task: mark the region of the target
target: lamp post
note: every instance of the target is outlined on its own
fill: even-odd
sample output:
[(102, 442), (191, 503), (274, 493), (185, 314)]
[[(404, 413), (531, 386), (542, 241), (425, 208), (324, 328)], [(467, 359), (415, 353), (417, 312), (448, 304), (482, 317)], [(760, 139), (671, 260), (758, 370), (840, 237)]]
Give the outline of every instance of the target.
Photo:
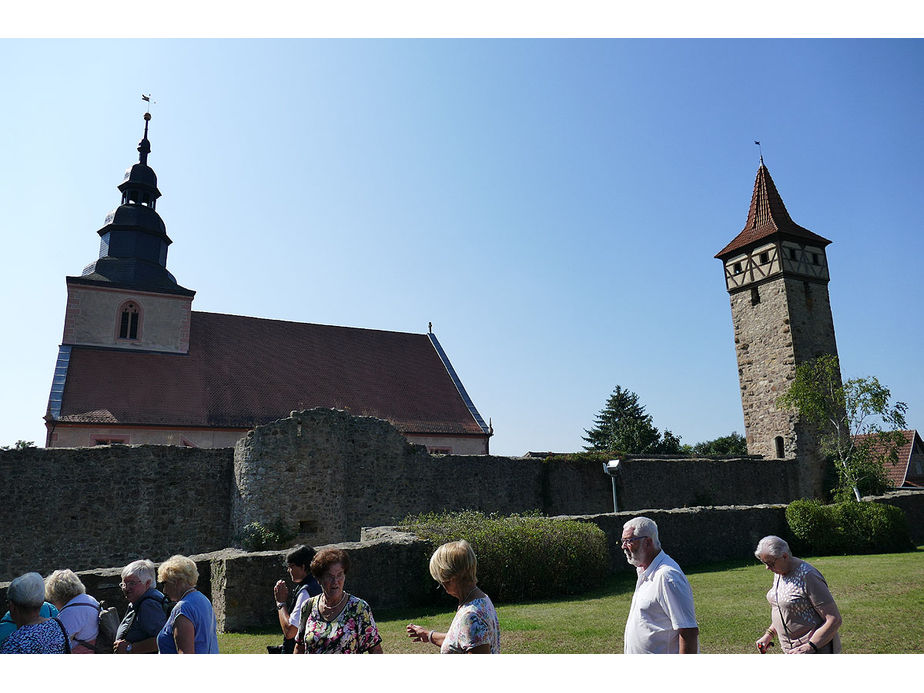
[(616, 477), (618, 473), (620, 464), (620, 460), (612, 460), (603, 463), (603, 471), (611, 478), (613, 498), (613, 503), (614, 513), (618, 512), (617, 492), (616, 487)]

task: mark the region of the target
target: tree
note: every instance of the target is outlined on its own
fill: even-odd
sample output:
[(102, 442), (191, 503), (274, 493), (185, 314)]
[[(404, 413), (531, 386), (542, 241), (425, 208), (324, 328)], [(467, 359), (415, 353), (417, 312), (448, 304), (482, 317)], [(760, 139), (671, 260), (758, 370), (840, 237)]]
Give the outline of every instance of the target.
[(819, 442), (822, 453), (834, 461), (838, 474), (835, 496), (838, 500), (850, 499), (851, 494), (858, 502), (862, 495), (882, 493), (890, 487), (884, 466), (884, 462), (897, 463), (897, 451), (906, 442), (901, 430), (906, 427), (905, 416), (907, 405), (901, 401), (890, 405), (891, 392), (874, 377), (854, 378), (842, 384), (838, 359), (831, 354), (797, 365), (795, 377), (788, 391), (777, 400), (777, 407), (797, 411), (801, 420), (816, 427), (819, 432)]
[(697, 456), (722, 456), (747, 455), (747, 447), (746, 438), (736, 432), (733, 432), (729, 435), (719, 437), (713, 440), (700, 442), (692, 446), (683, 446), (688, 450), (690, 454)]
[(0, 450), (9, 450), (11, 449), (22, 450), (35, 447), (35, 443), (32, 441), (26, 441), (21, 439), (17, 440), (14, 446), (0, 446)]
[(595, 420), (593, 428), (585, 431), (584, 441), (588, 443), (584, 450), (593, 451), (616, 451), (629, 454), (675, 454), (681, 451), (680, 438), (667, 430), (662, 433), (653, 425), (651, 416), (645, 413), (645, 407), (638, 402), (638, 395), (617, 385)]

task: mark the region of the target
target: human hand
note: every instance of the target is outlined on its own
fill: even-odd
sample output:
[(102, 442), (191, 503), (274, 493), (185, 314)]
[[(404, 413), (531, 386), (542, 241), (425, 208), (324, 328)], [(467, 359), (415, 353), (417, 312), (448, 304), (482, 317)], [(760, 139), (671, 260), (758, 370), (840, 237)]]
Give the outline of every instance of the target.
[(408, 624), (406, 627), (407, 634), (414, 642), (429, 642), (429, 630), (415, 624)]
[(761, 654), (765, 654), (769, 648), (775, 646), (771, 635), (765, 634), (763, 637), (756, 641), (756, 646), (758, 650)]
[(116, 653), (121, 654), (128, 653), (126, 649), (129, 642), (123, 639), (114, 641), (113, 646), (113, 652)]
[(814, 652), (811, 647), (807, 642), (801, 645), (790, 650), (787, 654), (810, 654)]
[(285, 602), (288, 598), (289, 593), (287, 585), (284, 580), (279, 580), (274, 586), (274, 596), (277, 602)]

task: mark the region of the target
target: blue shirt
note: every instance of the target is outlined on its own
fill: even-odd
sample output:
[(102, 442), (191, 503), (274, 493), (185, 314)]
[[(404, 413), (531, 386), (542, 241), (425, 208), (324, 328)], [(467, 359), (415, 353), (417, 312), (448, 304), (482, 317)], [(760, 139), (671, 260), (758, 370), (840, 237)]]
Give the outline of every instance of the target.
[(163, 605), (165, 598), (162, 592), (152, 587), (143, 593), (135, 604), (130, 604), (125, 616), (119, 626), (116, 636), (116, 640), (127, 640), (130, 644), (156, 637), (166, 622), (168, 615), (164, 610)]
[(158, 651), (162, 654), (177, 654), (177, 650), (174, 635), (174, 622), (180, 614), (190, 620), (194, 628), (195, 633), (194, 648), (196, 654), (219, 653), (217, 637), (217, 624), (211, 603), (199, 590), (192, 590), (185, 595), (177, 602), (165, 624), (157, 637)]

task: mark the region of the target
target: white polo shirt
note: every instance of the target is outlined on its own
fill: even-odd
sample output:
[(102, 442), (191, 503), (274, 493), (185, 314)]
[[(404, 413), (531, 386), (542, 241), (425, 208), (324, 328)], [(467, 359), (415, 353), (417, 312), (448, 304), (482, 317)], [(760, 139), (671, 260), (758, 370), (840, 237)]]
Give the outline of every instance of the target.
[(650, 653), (662, 654), (679, 652), (679, 628), (698, 628), (695, 616), (692, 591), (688, 581), (676, 562), (662, 550), (645, 570), (637, 568), (639, 575), (624, 633), (624, 650), (625, 654)]

